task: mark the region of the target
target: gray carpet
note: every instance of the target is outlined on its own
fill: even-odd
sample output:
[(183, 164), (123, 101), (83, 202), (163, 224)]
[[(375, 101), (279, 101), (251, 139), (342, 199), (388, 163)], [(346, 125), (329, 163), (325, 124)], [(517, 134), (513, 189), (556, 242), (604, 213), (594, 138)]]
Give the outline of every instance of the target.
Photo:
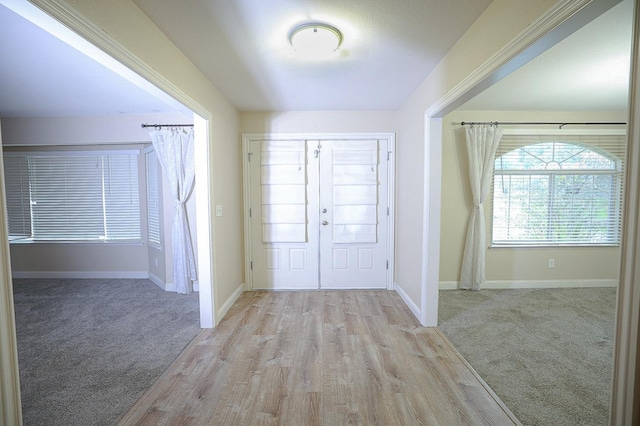
[(608, 425), (610, 389), (613, 359), (616, 289), (612, 288), (583, 289), (482, 290), (478, 292), (462, 291), (440, 291), (440, 329), (523, 424), (540, 426), (551, 425)]
[(182, 295), (165, 292), (148, 280), (43, 280), (15, 279), (14, 293), (24, 426), (65, 425), (111, 425), (116, 423), (119, 419), (170, 364), (199, 331), (198, 294)]

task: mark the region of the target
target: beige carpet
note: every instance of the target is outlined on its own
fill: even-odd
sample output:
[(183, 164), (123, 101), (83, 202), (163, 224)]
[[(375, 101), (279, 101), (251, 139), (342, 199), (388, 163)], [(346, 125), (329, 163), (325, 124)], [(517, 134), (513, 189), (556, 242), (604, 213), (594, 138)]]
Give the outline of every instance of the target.
[(595, 288), (588, 289), (482, 290), (478, 292), (462, 291), (440, 291), (440, 329), (520, 420), (526, 425), (546, 426), (574, 425), (608, 425), (608, 420), (611, 376), (612, 368), (616, 288)]
[(196, 293), (186, 295), (164, 292), (149, 280), (41, 280), (19, 279), (14, 281), (14, 295), (24, 426), (113, 425), (126, 412), (169, 365), (199, 331), (198, 297)]

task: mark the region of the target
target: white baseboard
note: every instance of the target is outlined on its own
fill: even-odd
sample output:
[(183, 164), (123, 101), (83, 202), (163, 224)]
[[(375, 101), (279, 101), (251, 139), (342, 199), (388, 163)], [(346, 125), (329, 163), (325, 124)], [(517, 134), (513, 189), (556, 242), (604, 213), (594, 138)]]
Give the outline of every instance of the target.
[(402, 287), (398, 284), (394, 282), (394, 288), (401, 298), (409, 308), (417, 319), (420, 320), (421, 315), (420, 314), (420, 310), (418, 306), (412, 301)]
[[(166, 283), (157, 276), (146, 271), (117, 272), (111, 271), (12, 271), (12, 277), (18, 279), (110, 279), (148, 279), (164, 291), (171, 292), (175, 292), (177, 287), (172, 283)], [(199, 282), (194, 280), (193, 287), (193, 291), (199, 291)]]
[[(486, 281), (481, 287), (481, 289), (534, 289), (557, 288), (586, 288), (609, 287), (618, 287), (618, 280), (614, 279), (585, 279), (583, 280), (518, 280), (514, 281), (506, 280), (502, 280)], [(458, 281), (440, 281), (439, 286), (439, 290), (458, 290)]]
[(146, 271), (131, 271), (127, 272), (105, 271), (12, 271), (12, 277), (15, 278), (54, 279), (148, 279), (150, 274)]
[(238, 287), (221, 307), (218, 311), (218, 318), (222, 319), (244, 291), (245, 291), (246, 285), (243, 283)]
[(166, 291), (164, 281), (154, 274), (150, 273), (149, 274), (149, 280), (153, 282), (155, 284), (161, 289)]

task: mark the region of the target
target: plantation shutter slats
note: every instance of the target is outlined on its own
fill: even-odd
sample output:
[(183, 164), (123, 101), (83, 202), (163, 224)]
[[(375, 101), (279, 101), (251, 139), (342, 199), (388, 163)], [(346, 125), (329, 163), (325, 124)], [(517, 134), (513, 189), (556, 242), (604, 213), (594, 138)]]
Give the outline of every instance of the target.
[(493, 194), (493, 217), (492, 236), (494, 245), (555, 245), (617, 245), (620, 239), (620, 213), (623, 193), (622, 188), (626, 142), (626, 137), (621, 135), (504, 135), (496, 155)]
[(58, 151), (50, 154), (44, 153), (13, 152), (4, 157), (5, 168), (12, 171), (6, 178), (9, 217), (14, 217), (9, 229), (11, 238), (30, 238), (35, 241), (82, 241), (139, 240), (141, 236), (137, 154), (99, 154), (89, 151), (75, 151), (66, 155)]

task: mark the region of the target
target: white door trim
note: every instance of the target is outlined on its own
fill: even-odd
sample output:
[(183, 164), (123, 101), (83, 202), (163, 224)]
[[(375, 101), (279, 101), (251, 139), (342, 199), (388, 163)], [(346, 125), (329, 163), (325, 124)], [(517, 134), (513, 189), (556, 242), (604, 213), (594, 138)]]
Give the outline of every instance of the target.
[(274, 139), (283, 140), (338, 140), (361, 139), (386, 139), (388, 146), (388, 196), (389, 212), (386, 223), (388, 231), (387, 258), (389, 262), (386, 279), (387, 289), (392, 290), (394, 285), (394, 261), (395, 233), (394, 210), (395, 202), (394, 198), (395, 178), (395, 133), (248, 133), (242, 135), (243, 198), (244, 204), (244, 255), (245, 286), (248, 291), (253, 291), (253, 284), (251, 262), (253, 251), (251, 246), (250, 199), (250, 185), (249, 146), (251, 142)]
[(625, 179), (625, 185), (621, 255), (615, 336), (613, 379), (611, 391), (610, 425), (640, 424), (640, 347), (638, 341), (640, 337), (640, 197), (637, 190), (640, 185), (640, 120), (637, 115), (640, 110), (640, 39), (640, 3), (636, 0), (634, 7), (635, 12), (631, 59), (631, 77), (628, 120), (628, 146)]
[[(3, 213), (0, 217), (0, 378), (0, 425), (11, 424), (22, 425), (22, 412), (19, 379), (18, 360), (14, 306), (8, 230), (8, 222), (7, 215)], [(2, 212), (6, 212), (6, 198), (4, 180), (4, 164), (2, 158), (2, 151), (0, 151), (0, 208)], [(0, 128), (0, 147), (2, 142), (2, 137)]]

